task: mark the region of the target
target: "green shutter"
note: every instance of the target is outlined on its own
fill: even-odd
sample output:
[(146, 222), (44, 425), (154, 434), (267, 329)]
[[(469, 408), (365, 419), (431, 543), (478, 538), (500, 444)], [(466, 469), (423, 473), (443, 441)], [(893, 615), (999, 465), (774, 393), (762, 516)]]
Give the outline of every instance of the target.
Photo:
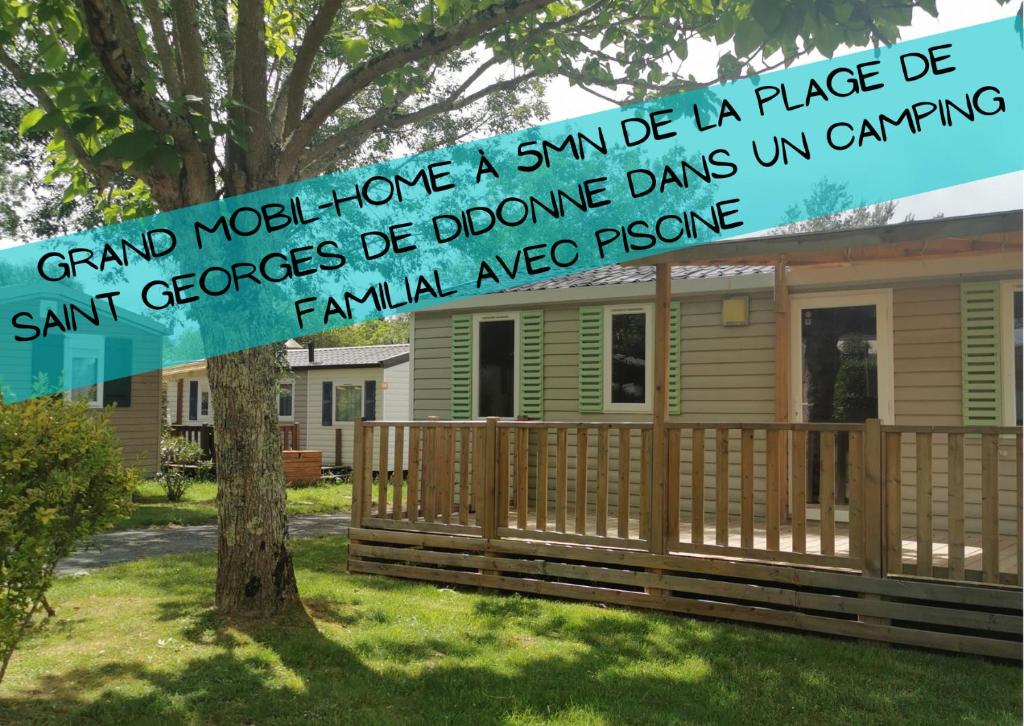
[(472, 418), (472, 315), (453, 315), (451, 321), (452, 337), (451, 382), (451, 402), (452, 418), (457, 419), (465, 419)]
[(584, 306), (579, 308), (579, 355), (578, 364), (579, 386), (579, 412), (584, 413), (594, 413), (603, 411), (603, 308), (599, 306)]
[(996, 281), (980, 283), (966, 283), (961, 285), (961, 333), (963, 420), (966, 425), (1002, 425), (1002, 399), (1000, 357), (999, 285)]
[(681, 302), (672, 302), (670, 310), (669, 361), (669, 380), (668, 384), (669, 398), (669, 415), (680, 415), (682, 411), (681, 400)]
[(544, 405), (544, 314), (541, 310), (523, 312), (520, 316), (520, 359), (519, 394), (520, 414), (531, 419), (543, 419)]

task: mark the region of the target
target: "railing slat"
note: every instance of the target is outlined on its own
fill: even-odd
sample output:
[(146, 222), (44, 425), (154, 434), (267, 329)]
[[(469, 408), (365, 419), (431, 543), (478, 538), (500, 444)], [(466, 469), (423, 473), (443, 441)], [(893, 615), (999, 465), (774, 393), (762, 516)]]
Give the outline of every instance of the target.
[(602, 537), (607, 536), (608, 494), (608, 472), (609, 430), (606, 426), (598, 429), (597, 464), (597, 491), (596, 514), (596, 534)]
[(360, 490), (361, 500), (362, 498), (361, 516), (369, 516), (372, 511), (372, 475), (373, 465), (372, 461), (373, 443), (373, 430), (364, 427), (362, 434), (362, 455), (361, 459), (362, 473), (362, 482)]
[(696, 544), (704, 544), (704, 445), (705, 437), (703, 428), (693, 428), (692, 433), (691, 495), (691, 543)]
[(864, 553), (863, 541), (864, 533), (863, 519), (864, 503), (864, 484), (863, 435), (860, 431), (848, 432), (847, 468), (848, 478), (847, 494), (849, 517), (848, 525), (849, 551), (851, 557), (857, 559), (862, 557)]
[(452, 514), (456, 513), (455, 498), (456, 470), (456, 438), (459, 428), (446, 429), (447, 445), (448, 448), (446, 457), (447, 469), (447, 483), (446, 492), (447, 496), (446, 505), (446, 511), (448, 515), (446, 522), (450, 522)]
[[(497, 451), (498, 463), (497, 479), (498, 485), (497, 520), (497, 527), (508, 527), (510, 504), (510, 433), (508, 428), (497, 428), (498, 453)], [(484, 467), (485, 430), (479, 429), (475, 446), (478, 445), (481, 452), (480, 467)], [(476, 496), (478, 502), (483, 500), (479, 484), (476, 488)], [(477, 519), (480, 524), (481, 515), (478, 507), (477, 514)]]
[(932, 434), (928, 432), (920, 432), (916, 435), (917, 511), (917, 575), (931, 576), (933, 564), (932, 519)]
[(715, 461), (716, 477), (716, 544), (722, 546), (728, 546), (729, 540), (729, 429), (718, 429), (716, 433), (716, 457)]
[[(666, 501), (668, 508), (666, 526), (666, 533), (669, 549), (674, 549), (679, 542), (680, 512), (680, 433), (678, 429), (669, 429), (667, 435), (667, 446), (668, 464), (666, 488)], [(650, 510), (651, 494), (650, 479), (652, 447), (652, 432), (644, 430), (642, 434), (643, 459), (642, 464), (643, 473), (641, 481), (642, 493), (642, 537), (649, 540), (651, 529), (651, 514)]]
[(379, 474), (378, 483), (378, 515), (382, 517), (386, 516), (388, 498), (387, 494), (388, 484), (388, 426), (380, 426), (378, 448), (378, 470)]
[(549, 429), (541, 428), (538, 433), (537, 458), (537, 494), (536, 517), (536, 530), (547, 531), (547, 504), (549, 484), (548, 479), (548, 439)]
[(753, 496), (754, 480), (754, 429), (741, 430), (741, 448), (740, 457), (741, 479), (740, 511), (741, 527), (741, 547), (748, 548), (754, 548), (754, 500)]
[(617, 528), (618, 536), (623, 539), (627, 539), (629, 535), (630, 493), (630, 459), (631, 429), (624, 428), (619, 430), (618, 449), (618, 457)]
[(887, 573), (902, 574), (902, 531), (902, 438), (900, 432), (886, 432), (884, 436), (885, 440), (885, 488)]
[(821, 431), (820, 436), (820, 472), (819, 483), (820, 539), (820, 554), (835, 555), (835, 433), (831, 431)]
[(982, 434), (982, 561), (983, 581), (993, 583), (999, 582), (999, 517), (998, 464), (998, 436), (994, 434)]
[(1017, 523), (1016, 564), (1017, 586), (1024, 586), (1024, 437), (1019, 431), (1015, 437), (1016, 488), (1016, 509)]
[(471, 436), (472, 430), (468, 428), (461, 428), (457, 430), (459, 438), (459, 456), (460, 460), (459, 473), (459, 522), (463, 525), (468, 525), (469, 519), (471, 496), (471, 481), (470, 458)]
[(526, 529), (527, 525), (529, 494), (529, 429), (519, 427), (516, 431), (516, 494), (517, 528)]
[(566, 532), (567, 499), (567, 461), (568, 457), (567, 434), (567, 429), (559, 428), (556, 433), (556, 521), (555, 525), (558, 532)]
[(420, 511), (419, 472), (420, 455), (419, 453), (422, 428), (412, 425), (409, 430), (409, 436), (408, 447), (409, 451), (408, 464), (407, 497), (407, 508), (409, 521), (415, 521), (419, 516)]
[(575, 527), (576, 534), (586, 535), (588, 487), (589, 430), (584, 427), (577, 428), (576, 447)]
[(785, 440), (784, 431), (778, 430), (766, 431), (767, 442), (766, 465), (766, 549), (778, 552), (780, 548), (780, 500), (779, 489), (781, 456), (780, 451), (780, 442)]
[(947, 442), (948, 488), (948, 558), (949, 578), (954, 579), (965, 579), (965, 567), (964, 498), (964, 436), (960, 434), (949, 434)]
[(392, 506), (393, 514), (393, 518), (397, 520), (402, 518), (403, 507), (402, 506), (402, 500), (404, 444), (404, 426), (395, 426), (394, 472), (392, 477), (393, 489), (393, 502)]
[(439, 430), (428, 425), (423, 431), (422, 482), (422, 506), (424, 519), (428, 522), (435, 522), (436, 486), (436, 480), (438, 475), (436, 453), (436, 440)]
[(806, 536), (807, 516), (806, 512), (807, 494), (807, 432), (802, 430), (793, 431), (792, 440), (792, 547), (793, 551), (799, 553), (806, 553)]

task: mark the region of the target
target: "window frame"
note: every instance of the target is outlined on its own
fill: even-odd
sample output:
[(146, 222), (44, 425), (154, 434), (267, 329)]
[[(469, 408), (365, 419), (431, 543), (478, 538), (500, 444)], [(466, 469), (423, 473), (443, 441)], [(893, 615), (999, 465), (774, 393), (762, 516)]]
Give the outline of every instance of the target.
[[(363, 413), (364, 399), (364, 384), (361, 382), (341, 382), (333, 381), (332, 398), (332, 420), (335, 425), (340, 424), (350, 424), (354, 422), (356, 418), (362, 417)], [(357, 390), (359, 395), (359, 402), (357, 409), (356, 416), (350, 420), (346, 419), (339, 419), (337, 415), (338, 393), (338, 388), (353, 388)]]
[(794, 422), (804, 422), (803, 409), (803, 392), (801, 384), (803, 367), (803, 352), (801, 330), (802, 311), (807, 308), (831, 308), (875, 305), (876, 309), (876, 334), (879, 419), (885, 425), (895, 424), (894, 334), (892, 288), (859, 290), (837, 290), (825, 292), (792, 294), (790, 298), (789, 372), (790, 378), (790, 420)]
[[(294, 378), (288, 378), (278, 381), (277, 403), (278, 417), (278, 421), (294, 421), (295, 415), (295, 382)], [(284, 386), (290, 386), (291, 390), (291, 413), (288, 415), (282, 415), (280, 412), (281, 398), (281, 388)]]
[(1016, 407), (1015, 356), (1013, 334), (1013, 298), (1016, 293), (1021, 293), (1024, 287), (1019, 280), (1003, 280), (1000, 284), (999, 294), (1000, 314), (1000, 352), (1001, 358), (1000, 365), (1001, 371), (1003, 424), (1009, 426), (1016, 426)]
[(514, 323), (513, 345), (514, 363), (514, 380), (513, 413), (511, 417), (502, 417), (508, 419), (516, 419), (520, 414), (520, 375), (521, 371), (520, 324), (520, 312), (507, 312), (475, 313), (472, 318), (471, 389), (471, 408), (474, 418), (484, 418), (480, 411), (479, 375), (480, 329), (482, 324), (487, 322), (510, 321)]
[[(602, 372), (603, 384), (603, 411), (611, 413), (653, 413), (654, 359), (654, 305), (650, 303), (641, 304), (622, 304), (605, 306), (603, 310)], [(612, 401), (612, 377), (613, 341), (612, 336), (613, 318), (617, 315), (643, 313), (645, 317), (645, 386), (645, 399), (643, 403), (617, 403)]]
[(96, 400), (87, 400), (87, 406), (92, 409), (103, 409), (104, 393), (104, 365), (106, 349), (106, 341), (105, 336), (80, 333), (76, 333), (66, 337), (63, 353), (64, 369), (66, 373), (67, 389), (64, 394), (67, 401), (75, 401), (74, 390), (71, 385), (73, 376), (72, 362), (75, 357), (95, 357), (97, 363)]

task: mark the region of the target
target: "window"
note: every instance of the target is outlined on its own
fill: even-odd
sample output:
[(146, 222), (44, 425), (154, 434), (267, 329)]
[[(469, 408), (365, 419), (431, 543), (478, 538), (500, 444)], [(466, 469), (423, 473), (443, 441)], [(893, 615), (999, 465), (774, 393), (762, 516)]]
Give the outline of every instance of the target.
[(190, 380), (189, 383), (188, 408), (188, 420), (193, 421), (198, 420), (199, 380)]
[(376, 401), (377, 397), (376, 390), (377, 388), (375, 380), (368, 380), (364, 382), (364, 397), (363, 416), (364, 420), (371, 421), (376, 420), (377, 403)]
[(652, 332), (653, 314), (649, 305), (605, 308), (605, 346), (604, 355), (605, 409), (611, 411), (636, 411), (647, 412), (651, 410), (652, 368), (648, 363), (652, 360), (653, 336)]
[(294, 382), (283, 382), (279, 384), (278, 403), (278, 414), (280, 419), (293, 419), (293, 406)]
[(207, 391), (202, 391), (200, 398), (200, 415), (204, 417), (209, 416), (210, 408), (210, 393)]
[(357, 384), (335, 386), (334, 417), (335, 422), (351, 422), (360, 416), (362, 411), (362, 386)]
[(473, 399), (478, 417), (496, 416), (509, 418), (515, 416), (518, 408), (518, 316), (506, 314), (486, 314), (475, 318)]
[(85, 400), (90, 407), (101, 407), (103, 400), (103, 373), (104, 343), (102, 337), (91, 335), (74, 335), (67, 338), (65, 366), (69, 376), (69, 397), (73, 400)]
[(1024, 406), (1024, 386), (1022, 386), (1022, 355), (1024, 351), (1024, 331), (1022, 327), (1022, 287), (1017, 281), (1007, 281), (1002, 284), (1001, 317), (1004, 332), (1002, 361), (1003, 373), (1003, 396), (1004, 422), (1008, 425), (1022, 425), (1024, 418), (1021, 413)]

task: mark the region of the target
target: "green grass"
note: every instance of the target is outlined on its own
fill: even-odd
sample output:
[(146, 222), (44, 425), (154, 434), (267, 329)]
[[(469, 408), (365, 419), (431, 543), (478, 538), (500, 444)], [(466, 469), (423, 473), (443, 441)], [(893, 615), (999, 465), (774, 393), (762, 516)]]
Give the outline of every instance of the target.
[(59, 614), (38, 626), (15, 655), (0, 694), (0, 719), (18, 723), (176, 724), (397, 723), (531, 724), (718, 723), (782, 723), (1021, 724), (1021, 669), (1011, 665), (660, 614), (509, 595), (474, 592), (344, 572), (345, 540), (327, 538), (295, 542), (295, 568), (311, 621), (276, 625), (225, 621), (211, 611), (214, 554), (153, 558), (59, 581), (48, 596)]
[[(117, 523), (115, 529), (147, 528), (174, 525), (192, 525), (212, 523), (216, 521), (216, 482), (208, 480), (199, 480), (190, 487), (180, 502), (169, 502), (163, 489), (157, 481), (143, 481), (133, 496), (133, 512)], [(341, 482), (289, 488), (287, 494), (289, 515), (297, 515), (343, 511), (348, 512), (351, 508), (351, 482)]]

